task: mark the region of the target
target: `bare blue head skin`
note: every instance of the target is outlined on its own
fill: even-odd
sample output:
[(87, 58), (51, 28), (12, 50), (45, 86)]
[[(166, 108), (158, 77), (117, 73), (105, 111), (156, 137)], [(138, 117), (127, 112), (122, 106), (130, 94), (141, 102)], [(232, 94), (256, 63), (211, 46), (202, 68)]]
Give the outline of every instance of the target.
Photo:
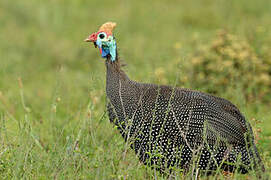
[(97, 34), (97, 37), (96, 44), (100, 50), (101, 55), (103, 58), (107, 58), (109, 54), (111, 58), (111, 61), (115, 61), (116, 59), (116, 52), (117, 48), (115, 38), (114, 39), (113, 35), (108, 35), (104, 32), (101, 32)]
[(93, 42), (96, 48), (98, 46), (100, 53), (103, 58), (108, 58), (109, 55), (112, 62), (116, 60), (116, 53), (117, 47), (115, 39), (112, 33), (110, 32), (108, 33), (104, 31), (100, 31), (96, 33), (93, 33), (84, 41), (89, 42)]

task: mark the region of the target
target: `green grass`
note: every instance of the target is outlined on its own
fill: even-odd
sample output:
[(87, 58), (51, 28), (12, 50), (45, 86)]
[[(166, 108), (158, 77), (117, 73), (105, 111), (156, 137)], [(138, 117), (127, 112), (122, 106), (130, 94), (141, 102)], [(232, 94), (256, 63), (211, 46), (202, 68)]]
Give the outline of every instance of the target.
[[(155, 177), (155, 173), (149, 168), (142, 165), (131, 150), (124, 154), (125, 144), (105, 113), (105, 69), (103, 60), (98, 54), (97, 50), (82, 41), (90, 34), (95, 31), (103, 23), (110, 20), (118, 23), (115, 34), (117, 38), (121, 57), (128, 65), (125, 69), (130, 78), (135, 80), (154, 83), (163, 83), (174, 85), (177, 79), (182, 78), (182, 63), (189, 62), (188, 55), (194, 51), (197, 44), (207, 43), (214, 37), (217, 30), (226, 29), (238, 36), (248, 40), (259, 56), (263, 56), (264, 48), (270, 48), (271, 38), (271, 0), (256, 1), (252, 0), (213, 0), (199, 1), (195, 0), (171, 1), (158, 0), (154, 1), (143, 1), (60, 0), (56, 1), (28, 0), (0, 0), (0, 162), (0, 177), (4, 179), (16, 179), (20, 178), (29, 179), (118, 179), (151, 179)], [(260, 101), (247, 103), (237, 90), (218, 95), (226, 98), (231, 93), (231, 101), (237, 105), (254, 127), (262, 130), (258, 146), (266, 167), (270, 172), (271, 160), (271, 120), (270, 103), (264, 103)], [(191, 83), (181, 85), (190, 88)], [(244, 176), (236, 175), (237, 180)], [(254, 118), (262, 122), (255, 123)], [(253, 174), (245, 175), (254, 178)], [(163, 77), (158, 78), (157, 74)]]

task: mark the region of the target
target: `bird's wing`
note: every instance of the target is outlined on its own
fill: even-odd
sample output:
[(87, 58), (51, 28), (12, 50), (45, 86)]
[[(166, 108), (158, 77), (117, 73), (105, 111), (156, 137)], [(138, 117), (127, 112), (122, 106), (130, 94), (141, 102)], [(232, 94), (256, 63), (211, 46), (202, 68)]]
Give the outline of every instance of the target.
[(228, 101), (221, 98), (217, 98), (213, 96), (204, 93), (193, 91), (184, 91), (177, 97), (183, 97), (179, 101), (180, 103), (184, 103), (186, 104), (185, 108), (190, 109), (191, 116), (193, 122), (198, 122), (200, 119), (204, 126), (204, 130), (207, 132), (202, 134), (205, 135), (209, 143), (216, 143), (219, 138), (224, 139), (231, 144), (246, 144), (245, 134), (247, 131), (246, 122), (243, 115), (240, 112), (233, 104)]
[(245, 144), (245, 138), (246, 128), (240, 123), (240, 119), (237, 118), (230, 113), (230, 112), (226, 111), (218, 106), (217, 107), (209, 106), (207, 109), (206, 122), (206, 126), (207, 138), (213, 139), (217, 139), (221, 138), (226, 139), (228, 143), (233, 144)]

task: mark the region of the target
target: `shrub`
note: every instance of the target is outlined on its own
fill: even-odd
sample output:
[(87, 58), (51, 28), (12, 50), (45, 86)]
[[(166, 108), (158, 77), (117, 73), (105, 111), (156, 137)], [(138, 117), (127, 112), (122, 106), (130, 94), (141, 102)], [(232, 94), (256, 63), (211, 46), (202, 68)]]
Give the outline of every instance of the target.
[(258, 56), (248, 42), (221, 29), (217, 34), (215, 38), (208, 45), (196, 45), (196, 53), (189, 56), (189, 62), (187, 67), (185, 68), (189, 78), (185, 81), (190, 81), (192, 88), (197, 89), (202, 88), (206, 91), (213, 94), (221, 94), (225, 92), (229, 92), (233, 89), (239, 88), (241, 91), (243, 96), (249, 101), (257, 99), (264, 101), (268, 99), (267, 94), (271, 92), (271, 78), (270, 65), (268, 59), (264, 60)]

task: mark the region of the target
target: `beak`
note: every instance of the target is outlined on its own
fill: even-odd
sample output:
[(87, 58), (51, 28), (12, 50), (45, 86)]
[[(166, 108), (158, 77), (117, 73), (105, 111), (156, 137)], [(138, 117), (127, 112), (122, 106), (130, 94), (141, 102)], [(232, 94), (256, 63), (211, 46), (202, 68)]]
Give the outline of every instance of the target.
[(92, 41), (88, 38), (87, 38), (83, 41), (87, 42), (91, 42)]

